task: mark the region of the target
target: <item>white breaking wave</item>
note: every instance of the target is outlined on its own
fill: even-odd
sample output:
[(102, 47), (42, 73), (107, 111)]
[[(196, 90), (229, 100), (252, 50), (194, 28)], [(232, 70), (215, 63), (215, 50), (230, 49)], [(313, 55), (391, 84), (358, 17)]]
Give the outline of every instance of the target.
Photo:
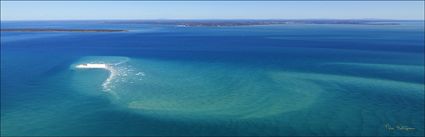
[(104, 91), (109, 91), (111, 90), (110, 86), (109, 86), (111, 82), (117, 74), (117, 71), (114, 69), (112, 65), (102, 64), (93, 64), (89, 63), (87, 64), (82, 64), (76, 65), (76, 68), (81, 69), (104, 69), (108, 71), (110, 73), (107, 79), (103, 82), (102, 86)]
[(120, 83), (135, 83), (135, 81), (131, 81), (133, 77), (127, 77), (130, 76), (136, 76), (137, 80), (141, 80), (141, 77), (145, 76), (145, 73), (137, 71), (135, 71), (135, 69), (129, 65), (123, 64), (129, 61), (129, 58), (123, 57), (100, 57), (92, 56), (90, 57), (86, 57), (82, 59), (78, 63), (73, 65), (75, 69), (101, 69), (105, 70), (109, 72), (109, 76), (106, 79), (102, 84), (102, 90), (109, 93), (118, 98), (119, 98), (114, 87), (115, 87)]
[(107, 67), (107, 65), (105, 64), (79, 64), (81, 65), (77, 65), (76, 68), (97, 68), (106, 69)]

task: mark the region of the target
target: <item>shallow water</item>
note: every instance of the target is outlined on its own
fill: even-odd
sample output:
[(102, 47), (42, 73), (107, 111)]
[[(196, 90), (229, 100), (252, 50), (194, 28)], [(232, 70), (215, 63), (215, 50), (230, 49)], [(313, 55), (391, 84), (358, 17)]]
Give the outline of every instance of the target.
[[(423, 22), (413, 22), (395, 26), (389, 25), (285, 25), (230, 27), (196, 27), (182, 28), (173, 26), (100, 24), (96, 22), (2, 22), (2, 27), (31, 26), (57, 26), (73, 28), (106, 28), (131, 29), (128, 33), (1, 33), (1, 135), (232, 135), (291, 135), (348, 135), (352, 136), (365, 135), (424, 135), (424, 34)], [(77, 69), (76, 64), (101, 63), (107, 64), (109, 69)], [(398, 126), (407, 126), (412, 130), (389, 129)]]

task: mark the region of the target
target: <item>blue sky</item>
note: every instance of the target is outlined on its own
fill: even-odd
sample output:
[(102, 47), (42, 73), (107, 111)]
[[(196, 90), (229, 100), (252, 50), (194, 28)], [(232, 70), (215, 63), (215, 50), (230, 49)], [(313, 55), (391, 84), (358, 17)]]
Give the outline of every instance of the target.
[(125, 1), (121, 2), (115, 1), (40, 1), (1, 1), (1, 20), (61, 20), (112, 19), (362, 19), (366, 18), (389, 19), (424, 19), (424, 1), (328, 1), (266, 1), (262, 2), (258, 1), (193, 1)]

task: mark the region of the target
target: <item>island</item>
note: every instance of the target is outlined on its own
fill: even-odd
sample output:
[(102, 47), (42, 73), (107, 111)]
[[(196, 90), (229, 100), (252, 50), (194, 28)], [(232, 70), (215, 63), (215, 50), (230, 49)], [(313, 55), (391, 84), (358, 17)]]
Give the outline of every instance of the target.
[(178, 27), (188, 27), (205, 26), (209, 27), (232, 26), (239, 26), (262, 25), (266, 25), (287, 24), (341, 24), (364, 25), (399, 25), (398, 23), (394, 23), (396, 20), (371, 20), (373, 19), (368, 20), (364, 19), (360, 20), (338, 19), (301, 19), (297, 20), (281, 19), (259, 20), (252, 20), (248, 19), (246, 20), (138, 20), (116, 21), (106, 21), (103, 23), (114, 24), (149, 24), (170, 25), (174, 25)]
[(2, 32), (126, 32), (129, 30), (125, 30), (109, 29), (69, 29), (45, 28), (3, 28), (1, 29), (0, 30)]

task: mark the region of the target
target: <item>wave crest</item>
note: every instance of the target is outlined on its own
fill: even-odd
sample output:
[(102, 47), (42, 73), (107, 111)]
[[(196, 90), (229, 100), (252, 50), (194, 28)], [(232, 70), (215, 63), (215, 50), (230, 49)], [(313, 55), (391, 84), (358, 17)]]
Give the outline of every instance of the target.
[[(101, 86), (103, 91), (110, 93), (116, 97), (119, 98), (119, 97), (114, 88), (118, 82), (123, 82), (127, 81), (126, 77), (134, 74), (130, 74), (130, 73), (134, 73), (134, 69), (133, 69), (130, 64), (125, 64), (131, 60), (127, 57), (106, 56), (88, 56), (90, 57), (85, 57), (80, 59), (80, 60), (73, 64), (71, 66), (72, 69), (84, 70), (91, 69), (100, 69), (108, 71), (109, 73), (108, 77), (105, 79)], [(138, 76), (140, 77), (145, 75), (143, 72), (138, 72), (133, 75)]]

